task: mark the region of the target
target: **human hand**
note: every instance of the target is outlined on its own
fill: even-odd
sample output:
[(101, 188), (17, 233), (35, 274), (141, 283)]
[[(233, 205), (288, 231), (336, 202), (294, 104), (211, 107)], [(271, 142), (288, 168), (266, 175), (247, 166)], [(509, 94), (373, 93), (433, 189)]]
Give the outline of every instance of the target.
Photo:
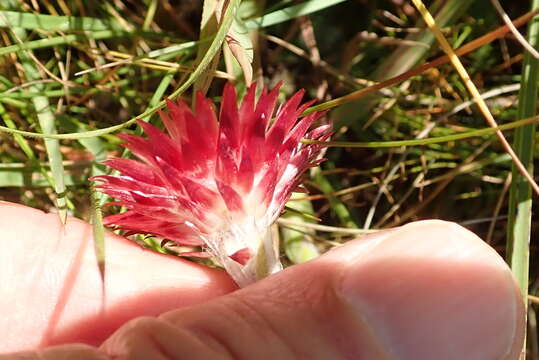
[(355, 240), (311, 262), (292, 267), (239, 291), (224, 273), (175, 258), (144, 250), (122, 238), (108, 233), (106, 243), (106, 275), (104, 290), (94, 256), (90, 226), (72, 218), (62, 230), (56, 215), (0, 201), (0, 231), (2, 242), (0, 257), (0, 334), (0, 352), (30, 351), (18, 354), (0, 355), (2, 359), (235, 359), (516, 359), (523, 340), (524, 318), (523, 302), (506, 265), (496, 253), (473, 234), (454, 224), (437, 221), (423, 221)]

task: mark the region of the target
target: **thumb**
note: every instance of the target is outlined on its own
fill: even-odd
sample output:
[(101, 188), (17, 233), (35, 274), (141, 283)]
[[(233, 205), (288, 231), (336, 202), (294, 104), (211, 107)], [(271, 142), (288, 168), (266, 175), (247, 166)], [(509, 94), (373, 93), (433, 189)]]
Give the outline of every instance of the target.
[(198, 306), (168, 312), (157, 318), (140, 318), (128, 322), (88, 358), (140, 359), (188, 358), (193, 359), (490, 359), (516, 359), (523, 341), (524, 313), (523, 304), (507, 266), (497, 254), (473, 234), (454, 224), (438, 221), (423, 221), (352, 242), (314, 261), (290, 268), (254, 285)]

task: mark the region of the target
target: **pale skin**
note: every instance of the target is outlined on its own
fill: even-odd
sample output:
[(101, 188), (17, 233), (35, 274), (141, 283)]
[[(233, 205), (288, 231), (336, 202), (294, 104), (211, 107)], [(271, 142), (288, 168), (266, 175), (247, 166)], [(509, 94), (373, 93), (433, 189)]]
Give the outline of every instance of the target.
[(112, 234), (107, 235), (105, 284), (101, 279), (94, 255), (90, 225), (72, 218), (63, 229), (57, 216), (19, 205), (0, 201), (0, 230), (2, 245), (0, 256), (0, 347), (1, 359), (269, 359), (517, 359), (523, 341), (524, 317), (523, 303), (509, 270), (501, 258), (475, 235), (455, 224), (438, 221), (423, 221), (353, 241), (311, 262), (291, 268), (238, 291), (226, 274), (173, 257), (153, 253)]

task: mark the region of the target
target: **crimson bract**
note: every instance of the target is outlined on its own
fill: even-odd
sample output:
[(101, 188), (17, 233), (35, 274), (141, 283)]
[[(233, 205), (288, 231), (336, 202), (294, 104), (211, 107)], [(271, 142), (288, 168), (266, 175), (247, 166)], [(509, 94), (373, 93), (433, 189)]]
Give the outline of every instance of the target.
[(300, 185), (300, 175), (308, 168), (318, 164), (321, 144), (304, 144), (299, 141), (303, 138), (325, 141), (330, 137), (330, 125), (320, 126), (308, 131), (311, 125), (321, 114), (316, 112), (300, 119), (300, 115), (311, 103), (300, 104), (304, 91), (297, 92), (275, 112), (279, 84), (268, 93), (265, 88), (257, 101), (255, 96), (256, 86), (250, 87), (239, 108), (234, 87), (228, 83), (224, 89), (218, 120), (213, 104), (201, 94), (197, 94), (195, 114), (183, 101), (175, 102), (167, 101), (168, 114), (160, 113), (168, 134), (145, 122), (139, 122), (148, 138), (124, 134), (118, 135), (125, 141), (124, 146), (133, 152), (139, 160), (116, 158), (105, 161), (107, 165), (119, 171), (120, 176), (97, 176), (92, 179), (102, 182), (97, 188), (116, 199), (116, 203), (128, 209), (123, 213), (109, 216), (104, 219), (106, 224), (135, 233), (150, 233), (186, 246), (201, 246), (204, 251), (185, 254), (199, 256), (214, 256), (241, 287), (282, 269), (278, 250), (269, 228), (278, 218), (291, 194)]

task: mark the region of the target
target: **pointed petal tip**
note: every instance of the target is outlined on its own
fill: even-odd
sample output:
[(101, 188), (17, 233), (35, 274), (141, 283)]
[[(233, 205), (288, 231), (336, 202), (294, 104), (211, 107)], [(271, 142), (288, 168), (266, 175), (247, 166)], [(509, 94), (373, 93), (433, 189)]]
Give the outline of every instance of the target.
[(140, 119), (138, 119), (137, 122), (138, 125), (143, 128), (144, 132), (147, 133), (147, 129), (151, 127), (155, 128), (156, 129), (154, 126), (147, 122)]
[(277, 82), (271, 90), (271, 92), (278, 91), (279, 91), (282, 86), (283, 86), (284, 82), (285, 81), (281, 80)]
[(92, 182), (106, 182), (110, 176), (111, 175), (94, 175), (96, 176), (89, 177), (88, 180)]
[[(179, 97), (175, 100), (169, 98), (165, 98), (166, 106), (169, 112), (169, 113), (174, 113), (184, 111), (190, 111), (191, 109), (181, 97)], [(174, 118), (173, 114), (170, 115)]]
[(251, 259), (252, 255), (252, 254), (249, 248), (244, 248), (240, 250), (229, 256), (230, 258), (231, 259), (242, 265), (246, 265), (249, 260)]
[(129, 142), (129, 139), (134, 135), (132, 135), (125, 133), (119, 133), (121, 134), (117, 134), (116, 136), (121, 139), (125, 143)]
[(228, 82), (227, 82), (223, 90), (221, 102), (221, 113), (225, 107), (228, 112), (228, 107), (232, 107), (237, 108), (237, 97), (236, 90), (232, 83)]
[(224, 87), (223, 92), (223, 97), (232, 97), (236, 98), (236, 90), (234, 86), (231, 82), (227, 82)]
[(198, 90), (196, 93), (196, 102), (197, 106), (201, 101), (203, 102), (208, 100), (204, 94), (201, 90)]
[(297, 91), (296, 92), (293, 96), (300, 96), (300, 94), (302, 98), (306, 92), (307, 91), (303, 88), (302, 88)]

